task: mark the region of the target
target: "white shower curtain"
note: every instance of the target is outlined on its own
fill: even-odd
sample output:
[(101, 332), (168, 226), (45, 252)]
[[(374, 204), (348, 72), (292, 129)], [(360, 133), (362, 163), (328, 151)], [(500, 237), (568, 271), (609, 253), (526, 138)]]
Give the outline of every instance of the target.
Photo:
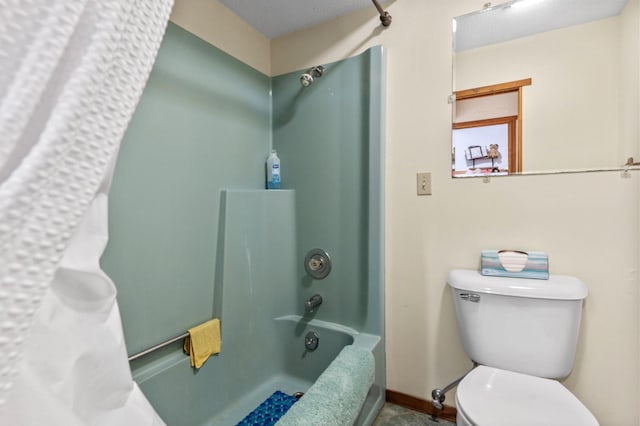
[(113, 282), (100, 270), (99, 260), (107, 240), (107, 194), (117, 149), (147, 80), (168, 21), (173, 0), (0, 0), (0, 425), (137, 425), (164, 424), (131, 379)]

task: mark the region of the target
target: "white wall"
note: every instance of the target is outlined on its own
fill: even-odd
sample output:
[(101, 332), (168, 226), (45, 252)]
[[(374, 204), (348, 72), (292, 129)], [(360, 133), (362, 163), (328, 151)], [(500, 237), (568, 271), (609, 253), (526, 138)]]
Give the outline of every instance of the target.
[[(471, 128), (458, 129), (453, 132), (453, 146), (455, 150), (454, 165), (452, 172), (459, 174), (463, 173), (467, 174), (482, 173), (480, 169), (484, 168), (486, 170), (495, 168), (508, 170), (509, 149), (508, 142), (509, 127), (508, 124), (498, 124), (496, 125), (486, 126)], [(499, 157), (493, 159), (486, 157), (478, 158), (474, 161), (467, 159), (469, 148), (472, 146), (480, 146), (485, 155), (489, 152), (491, 144), (498, 144)]]
[[(480, 179), (452, 179), (450, 159), (451, 106), (446, 102), (451, 90), (451, 18), (483, 7), (482, 0), (401, 0), (385, 5), (394, 18), (390, 28), (382, 30), (375, 9), (371, 8), (271, 41), (271, 68), (273, 75), (338, 60), (361, 52), (372, 45), (383, 44), (387, 49), (386, 190), (386, 313), (388, 388), (429, 400), (431, 389), (443, 386), (470, 367), (458, 337), (451, 294), (445, 283), (448, 271), (453, 268), (477, 268), (482, 248), (519, 248), (548, 251), (552, 273), (576, 275), (585, 281), (591, 291), (585, 306), (580, 342), (574, 371), (564, 382), (605, 425), (638, 426), (639, 345), (638, 290), (640, 181), (637, 171), (629, 178), (622, 178), (618, 172), (492, 178), (489, 184)], [(415, 172), (432, 171), (433, 196), (416, 197)], [(453, 395), (449, 395), (446, 402), (453, 405)], [(221, 47), (213, 37), (209, 42)]]

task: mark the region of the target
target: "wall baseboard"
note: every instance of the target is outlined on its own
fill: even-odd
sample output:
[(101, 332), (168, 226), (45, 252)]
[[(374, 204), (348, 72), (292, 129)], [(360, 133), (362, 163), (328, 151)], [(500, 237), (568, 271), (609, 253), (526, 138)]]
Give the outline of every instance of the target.
[(444, 409), (440, 410), (436, 409), (431, 403), (431, 401), (421, 399), (395, 391), (386, 389), (386, 401), (416, 411), (431, 415), (455, 423), (457, 411), (455, 407), (444, 405)]

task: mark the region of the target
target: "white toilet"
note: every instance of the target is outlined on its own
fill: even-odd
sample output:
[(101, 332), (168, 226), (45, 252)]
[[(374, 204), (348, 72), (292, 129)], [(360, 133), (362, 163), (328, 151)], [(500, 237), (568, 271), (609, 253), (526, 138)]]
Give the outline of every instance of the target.
[(478, 365), (458, 385), (456, 398), (457, 426), (583, 426), (598, 425), (598, 421), (572, 393), (554, 379), (566, 377), (572, 369), (578, 338), (583, 299), (588, 295), (587, 287), (577, 278), (566, 276), (550, 276), (549, 280), (520, 279), (483, 276), (478, 271), (466, 270), (450, 271), (448, 283), (453, 289), (458, 325), (465, 352)]

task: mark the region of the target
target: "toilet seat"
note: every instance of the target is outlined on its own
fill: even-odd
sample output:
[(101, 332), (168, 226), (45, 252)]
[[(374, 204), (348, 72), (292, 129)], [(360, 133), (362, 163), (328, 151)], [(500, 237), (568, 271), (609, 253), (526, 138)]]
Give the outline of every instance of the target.
[(456, 398), (456, 405), (460, 415), (469, 423), (479, 426), (546, 426), (598, 426), (598, 422), (588, 409), (566, 388), (556, 381), (484, 366), (478, 366), (463, 379), (458, 386)]

